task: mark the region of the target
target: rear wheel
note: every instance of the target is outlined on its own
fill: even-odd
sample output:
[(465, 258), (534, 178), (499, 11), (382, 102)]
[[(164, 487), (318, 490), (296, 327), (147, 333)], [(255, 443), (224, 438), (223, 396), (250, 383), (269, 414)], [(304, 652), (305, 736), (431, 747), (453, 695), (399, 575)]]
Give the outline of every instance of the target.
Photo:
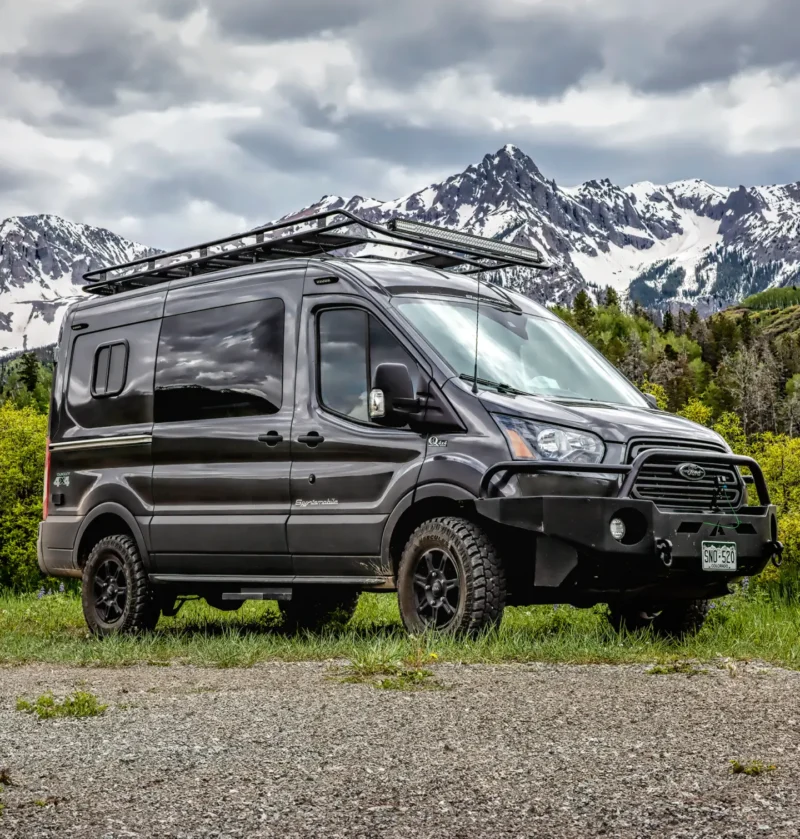
[(450, 634), (476, 634), (486, 628), (498, 626), (502, 618), (506, 594), (505, 576), (502, 564), (491, 541), (481, 527), (471, 521), (456, 517), (442, 517), (423, 522), (412, 534), (403, 552), (398, 571), (398, 600), (401, 617), (408, 632), (418, 634), (428, 631), (438, 631)]
[(344, 590), (339, 586), (311, 586), (302, 585), (294, 587), (291, 600), (278, 602), (286, 630), (293, 633), (304, 630), (315, 632), (328, 627), (341, 627), (351, 619), (357, 606), (360, 592), (356, 590)]
[(671, 602), (660, 607), (646, 604), (609, 604), (609, 622), (619, 631), (623, 629), (633, 631), (650, 627), (659, 635), (670, 637), (678, 637), (696, 633), (702, 628), (710, 607), (710, 601), (703, 599)]
[(134, 633), (153, 630), (160, 616), (160, 609), (155, 595), (149, 583), (145, 567), (133, 538), (126, 535), (111, 535), (100, 539), (92, 549), (83, 570), (82, 587), (82, 603), (85, 619), (89, 628), (95, 635), (104, 636), (125, 633)]

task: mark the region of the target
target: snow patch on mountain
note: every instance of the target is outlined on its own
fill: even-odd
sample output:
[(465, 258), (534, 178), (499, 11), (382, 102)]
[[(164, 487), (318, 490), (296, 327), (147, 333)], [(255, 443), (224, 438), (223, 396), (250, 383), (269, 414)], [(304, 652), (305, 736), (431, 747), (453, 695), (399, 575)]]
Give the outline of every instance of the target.
[(82, 295), (83, 274), (87, 271), (116, 263), (128, 261), (153, 252), (145, 246), (134, 243), (107, 230), (69, 221), (54, 215), (10, 217), (0, 223), (0, 352), (43, 346), (54, 342), (66, 307)]

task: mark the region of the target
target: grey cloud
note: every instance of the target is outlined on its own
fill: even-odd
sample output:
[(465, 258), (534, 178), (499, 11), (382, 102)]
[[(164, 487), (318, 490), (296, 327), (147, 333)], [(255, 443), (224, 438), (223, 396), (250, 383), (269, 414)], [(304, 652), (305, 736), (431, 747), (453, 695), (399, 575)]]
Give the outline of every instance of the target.
[(151, 96), (155, 106), (183, 101), (208, 90), (185, 70), (179, 59), (179, 46), (161, 41), (139, 24), (135, 10), (122, 6), (113, 8), (90, 3), (51, 17), (35, 28), (29, 42), (17, 52), (5, 57), (4, 62), (22, 78), (32, 79), (55, 88), (73, 104), (93, 108), (107, 108), (117, 105), (127, 91)]
[(647, 92), (678, 91), (702, 84), (723, 81), (746, 69), (771, 68), (794, 75), (800, 70), (800, 6), (796, 0), (768, 0), (762, 3), (751, 3), (744, 7), (751, 11), (746, 16), (739, 10), (727, 9), (700, 22), (687, 23), (681, 30), (667, 39), (662, 53), (654, 52), (648, 60), (637, 62), (637, 68), (628, 68), (635, 85)]
[(295, 40), (330, 32), (339, 32), (356, 24), (371, 13), (377, 3), (372, 0), (274, 0), (208, 0), (206, 4), (223, 31), (239, 39), (264, 43)]
[(231, 136), (232, 141), (253, 157), (280, 167), (301, 168), (309, 171), (329, 169), (334, 159), (338, 168), (344, 159), (357, 160), (367, 158), (390, 164), (418, 167), (433, 167), (446, 166), (457, 160), (480, 156), (497, 144), (498, 135), (488, 132), (463, 132), (445, 125), (423, 126), (411, 124), (401, 116), (363, 112), (338, 116), (333, 108), (320, 103), (305, 91), (287, 86), (282, 89), (283, 95), (293, 103), (298, 124), (335, 135), (337, 144), (335, 152), (325, 153), (305, 148), (283, 130), (271, 125), (262, 125), (242, 130)]
[[(726, 79), (744, 69), (770, 67), (795, 74), (800, 68), (800, 41), (797, 37), (800, 10), (796, 0), (751, 0), (741, 8), (701, 1), (673, 12), (668, 4), (606, 4), (602, 15), (590, 7), (571, 4), (510, 6), (503, 0), (408, 0), (402, 3), (377, 3), (366, 0), (296, 0), (287, 6), (278, 0), (256, 3), (245, 0), (206, 0), (210, 12), (226, 36), (251, 41), (274, 42), (334, 33), (344, 37), (361, 60), (369, 77), (400, 87), (415, 86), (431, 74), (451, 68), (474, 69), (488, 73), (501, 90), (514, 94), (548, 97), (558, 95), (598, 71), (645, 91), (678, 91)], [(669, 15), (681, 15), (677, 30)]]

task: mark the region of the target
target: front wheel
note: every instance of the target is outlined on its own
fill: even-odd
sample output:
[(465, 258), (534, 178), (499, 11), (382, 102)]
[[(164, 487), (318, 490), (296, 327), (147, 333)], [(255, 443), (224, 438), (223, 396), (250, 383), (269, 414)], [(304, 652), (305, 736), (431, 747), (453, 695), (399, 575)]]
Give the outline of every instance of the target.
[(83, 570), (82, 583), (82, 604), (86, 623), (93, 634), (100, 636), (147, 631), (154, 629), (160, 616), (159, 603), (149, 583), (145, 567), (133, 538), (126, 535), (111, 535), (100, 539), (92, 549)]
[(650, 627), (659, 635), (667, 637), (679, 637), (696, 633), (702, 628), (710, 607), (710, 601), (703, 599), (670, 602), (662, 606), (656, 606), (645, 604), (609, 604), (609, 620), (617, 631), (624, 630), (633, 631)]
[(506, 583), (502, 563), (492, 543), (481, 527), (468, 520), (456, 517), (442, 517), (423, 522), (412, 534), (403, 552), (398, 571), (398, 600), (401, 617), (408, 632), (418, 634), (428, 631), (474, 635), (486, 628), (499, 626), (506, 599)]

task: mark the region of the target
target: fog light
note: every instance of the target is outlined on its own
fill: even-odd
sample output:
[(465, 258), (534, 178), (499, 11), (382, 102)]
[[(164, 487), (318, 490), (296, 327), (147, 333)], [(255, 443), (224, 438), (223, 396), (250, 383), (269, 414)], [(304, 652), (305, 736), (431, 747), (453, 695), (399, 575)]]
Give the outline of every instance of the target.
[(625, 524), (620, 518), (613, 518), (610, 523), (610, 530), (612, 537), (618, 541), (622, 541), (626, 532)]

